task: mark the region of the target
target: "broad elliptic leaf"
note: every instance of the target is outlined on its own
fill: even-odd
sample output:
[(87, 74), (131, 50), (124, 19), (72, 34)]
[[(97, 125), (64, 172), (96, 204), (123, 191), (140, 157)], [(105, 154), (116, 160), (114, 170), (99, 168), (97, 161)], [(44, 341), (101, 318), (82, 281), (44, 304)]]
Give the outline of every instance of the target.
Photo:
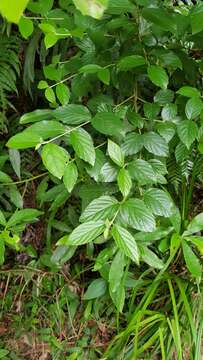
[(163, 108), (161, 114), (163, 120), (166, 121), (171, 121), (176, 117), (177, 113), (177, 105), (172, 103), (170, 104), (166, 104)]
[(161, 136), (154, 132), (148, 132), (143, 135), (143, 143), (145, 148), (151, 153), (155, 155), (160, 156), (166, 157), (168, 154), (168, 145), (164, 138), (161, 137)]
[(7, 223), (7, 227), (9, 228), (14, 226), (18, 224), (25, 223), (29, 223), (32, 221), (37, 219), (43, 212), (39, 211), (35, 209), (23, 209), (15, 212), (10, 218)]
[(111, 292), (116, 292), (119, 287), (121, 283), (124, 272), (125, 260), (125, 255), (123, 251), (118, 251), (113, 259), (109, 272), (109, 284)]
[(19, 26), (19, 30), (22, 36), (26, 39), (33, 33), (34, 28), (32, 20), (29, 20), (31, 19), (25, 17), (21, 17), (18, 25)]
[(18, 177), (19, 178), (20, 178), (21, 172), (21, 163), (20, 152), (16, 149), (11, 149), (13, 148), (9, 149), (9, 158), (12, 166), (15, 172)]
[(44, 120), (50, 120), (52, 118), (53, 110), (47, 109), (39, 109), (32, 112), (24, 114), (20, 119), (20, 124), (24, 125), (25, 124), (36, 122)]
[(199, 97), (201, 96), (200, 91), (196, 88), (189, 86), (184, 86), (180, 88), (177, 92), (179, 94), (183, 96), (191, 98), (195, 97)]
[(62, 83), (56, 86), (56, 95), (59, 101), (62, 105), (64, 105), (68, 103), (70, 98), (70, 91), (67, 85), (66, 85)]
[(169, 195), (163, 190), (153, 188), (147, 190), (144, 194), (144, 201), (146, 205), (150, 210), (153, 214), (160, 216), (169, 217), (172, 215), (173, 211), (173, 207), (174, 205)]
[(78, 176), (78, 172), (77, 167), (74, 163), (75, 162), (70, 162), (65, 168), (63, 178), (63, 182), (65, 186), (69, 193), (71, 193), (77, 181)]
[(78, 125), (83, 123), (88, 122), (91, 120), (91, 115), (87, 107), (83, 106), (84, 105), (72, 104), (68, 104), (63, 106), (62, 106), (53, 111), (53, 115), (57, 120), (61, 121), (65, 124), (70, 125)]
[(141, 159), (137, 159), (137, 160), (130, 162), (127, 168), (131, 177), (134, 179), (135, 179), (142, 185), (151, 183), (156, 182), (157, 177), (150, 163), (146, 161)]
[(102, 67), (96, 64), (87, 64), (89, 65), (85, 65), (79, 69), (79, 73), (91, 74), (95, 74), (96, 73), (100, 70), (102, 69)]
[(27, 5), (29, 1), (30, 0), (12, 0), (12, 4), (7, 0), (1, 0), (0, 3), (0, 12), (2, 15), (4, 17), (10, 22), (18, 23), (23, 12)]
[(133, 198), (124, 202), (121, 206), (121, 216), (124, 223), (127, 224), (133, 228), (142, 231), (147, 232), (151, 232), (155, 230), (156, 226), (155, 220), (153, 215), (152, 214), (152, 213), (146, 206), (142, 200)]
[(202, 231), (203, 231), (203, 212), (195, 216), (189, 224), (186, 231), (187, 234), (191, 234), (196, 233)]
[(196, 12), (194, 11), (190, 16), (192, 29), (192, 33), (195, 34), (201, 32), (203, 29), (203, 11), (196, 11)]
[(112, 161), (118, 165), (118, 166), (122, 167), (124, 164), (124, 156), (119, 145), (118, 145), (114, 142), (112, 140), (108, 139), (108, 153)]
[(45, 97), (50, 103), (54, 103), (56, 100), (55, 94), (53, 89), (50, 87), (46, 89), (45, 92)]
[(198, 129), (197, 125), (194, 121), (190, 120), (183, 120), (185, 121), (181, 121), (177, 126), (177, 131), (180, 139), (188, 149), (189, 149), (192, 143), (194, 142), (198, 135)]
[(0, 225), (5, 226), (6, 224), (6, 220), (4, 215), (2, 211), (0, 209)]
[(24, 131), (13, 136), (9, 139), (6, 145), (7, 147), (15, 149), (25, 149), (34, 147), (38, 144), (43, 141), (43, 139), (40, 135), (35, 133), (31, 131), (24, 130)]
[(112, 231), (112, 235), (116, 243), (120, 250), (124, 252), (125, 255), (138, 264), (139, 264), (139, 251), (136, 242), (134, 238), (129, 231), (122, 227), (116, 224), (113, 227)]
[(99, 19), (102, 17), (103, 13), (106, 9), (108, 4), (108, 0), (73, 0), (73, 2), (76, 7), (83, 15), (87, 15), (97, 19)]
[(129, 195), (132, 185), (132, 181), (129, 173), (128, 170), (127, 170), (123, 168), (123, 169), (120, 170), (117, 179), (117, 181), (119, 189), (121, 192), (123, 196), (123, 197), (127, 197)]
[(129, 55), (131, 56), (127, 56), (121, 59), (118, 64), (118, 69), (121, 71), (127, 71), (137, 67), (140, 66), (144, 65), (146, 62), (143, 56), (137, 55)]
[(99, 132), (106, 135), (117, 136), (119, 136), (124, 130), (124, 126), (118, 115), (115, 114), (111, 112), (100, 112), (96, 114), (96, 115), (92, 120), (92, 126)]
[(106, 195), (104, 195), (92, 201), (83, 212), (80, 218), (80, 221), (83, 222), (93, 220), (97, 221), (98, 220), (103, 220), (108, 218), (110, 220), (114, 215), (118, 207), (118, 201), (114, 197)]
[(118, 167), (117, 169), (116, 165), (109, 163), (111, 162), (106, 162), (102, 167), (100, 173), (99, 180), (103, 182), (112, 182), (116, 180), (118, 172)]
[(126, 156), (135, 154), (139, 152), (142, 149), (143, 145), (143, 139), (142, 135), (141, 135), (137, 133), (130, 133), (126, 135), (125, 140), (121, 147), (121, 148), (123, 152)]
[(98, 279), (93, 280), (89, 286), (88, 287), (83, 297), (83, 300), (89, 300), (94, 299), (100, 297), (104, 295), (107, 289), (107, 285), (106, 281), (102, 278), (98, 278)]
[(105, 229), (105, 225), (103, 221), (90, 221), (82, 224), (75, 228), (71, 234), (70, 235), (68, 240), (67, 245), (71, 245), (76, 246), (88, 243), (94, 240), (100, 235), (102, 234)]
[(201, 266), (198, 258), (193, 251), (186, 241), (183, 240), (182, 243), (183, 252), (186, 264), (188, 269), (191, 273), (192, 275), (196, 277), (200, 277), (202, 274), (202, 268)]
[(155, 65), (150, 65), (148, 68), (148, 74), (149, 78), (156, 86), (160, 87), (164, 90), (165, 89), (167, 89), (168, 83), (168, 76), (166, 72), (162, 67)]
[(67, 151), (63, 148), (57, 145), (52, 143), (47, 143), (49, 144), (44, 145), (41, 154), (43, 163), (46, 168), (51, 174), (60, 179), (61, 179), (64, 174), (65, 168), (69, 160), (69, 155)]
[(78, 157), (89, 163), (89, 164), (93, 166), (95, 162), (95, 151), (93, 142), (91, 137), (87, 131), (81, 128), (78, 129), (74, 130), (73, 130), (70, 135), (70, 140), (73, 147)]
[(164, 265), (163, 261), (152, 251), (146, 246), (140, 245), (139, 247), (141, 251), (141, 259), (150, 266), (157, 269), (162, 269)]
[(190, 99), (189, 99), (186, 104), (185, 111), (187, 118), (191, 120), (192, 119), (194, 119), (199, 116), (203, 108), (203, 104), (202, 100), (198, 97), (194, 97)]

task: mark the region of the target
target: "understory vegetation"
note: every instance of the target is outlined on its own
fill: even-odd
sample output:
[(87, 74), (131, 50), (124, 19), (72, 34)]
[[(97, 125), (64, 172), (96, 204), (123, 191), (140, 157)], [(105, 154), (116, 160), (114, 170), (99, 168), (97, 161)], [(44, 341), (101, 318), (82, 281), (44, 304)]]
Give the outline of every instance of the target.
[(203, 1), (141, 0), (22, 0), (10, 2), (1, 0), (0, 35), (0, 319), (0, 359), (28, 360), (116, 360), (155, 359), (202, 360), (203, 306), (202, 258), (203, 252), (203, 91)]

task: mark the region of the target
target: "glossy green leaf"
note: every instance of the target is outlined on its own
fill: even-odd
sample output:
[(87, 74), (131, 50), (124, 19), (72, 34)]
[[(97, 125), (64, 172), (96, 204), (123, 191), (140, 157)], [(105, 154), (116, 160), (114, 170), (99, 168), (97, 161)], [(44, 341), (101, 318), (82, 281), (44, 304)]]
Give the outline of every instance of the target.
[(142, 246), (140, 245), (139, 247), (141, 251), (141, 259), (151, 267), (152, 267), (156, 269), (162, 269), (164, 266), (164, 264), (162, 260), (152, 251), (147, 247), (142, 245)]
[(113, 227), (112, 231), (112, 235), (116, 243), (119, 248), (125, 255), (138, 264), (139, 264), (139, 251), (135, 240), (129, 231), (122, 227), (116, 224)]
[(151, 153), (158, 156), (162, 156), (166, 157), (168, 155), (168, 151), (169, 151), (167, 142), (159, 135), (153, 132), (149, 132), (143, 135), (143, 143), (145, 148)]
[(65, 168), (69, 160), (69, 155), (67, 151), (61, 147), (55, 144), (51, 143), (44, 145), (42, 151), (42, 155), (41, 153), (43, 163), (47, 170), (53, 175), (60, 179), (61, 179), (64, 174)]
[(6, 145), (10, 148), (17, 149), (25, 149), (34, 147), (38, 144), (42, 142), (43, 140), (41, 136), (35, 133), (30, 131), (28, 132), (27, 133), (26, 130), (21, 133), (19, 133), (15, 135), (9, 139)]
[(89, 163), (89, 164), (93, 166), (95, 162), (95, 151), (93, 142), (91, 137), (87, 131), (81, 128), (78, 129), (73, 131), (72, 131), (70, 135), (70, 140), (73, 147), (78, 157)]
[(157, 65), (150, 65), (148, 68), (148, 75), (150, 80), (157, 86), (162, 88), (163, 89), (167, 89), (168, 83), (168, 76), (165, 70), (161, 67)]
[(118, 172), (118, 169), (116, 165), (109, 163), (111, 162), (106, 162), (102, 167), (100, 171), (100, 175), (98, 179), (99, 180), (103, 182), (112, 182), (116, 180)]
[(189, 224), (187, 228), (186, 232), (190, 234), (196, 233), (203, 230), (203, 213), (199, 213), (201, 214), (196, 215)]
[(102, 67), (96, 64), (87, 64), (89, 65), (84, 65), (84, 66), (80, 68), (79, 72), (81, 73), (90, 74), (94, 74), (98, 72), (98, 71), (102, 69)]
[(25, 17), (21, 17), (21, 18), (18, 25), (19, 29), (20, 32), (22, 36), (26, 39), (32, 34), (34, 29), (32, 20), (29, 20), (31, 19)]
[(188, 269), (191, 273), (192, 275), (196, 277), (200, 277), (202, 273), (202, 269), (199, 260), (188, 244), (188, 243), (183, 240), (182, 243), (183, 252), (186, 264)]
[(65, 124), (70, 125), (78, 125), (82, 123), (89, 122), (91, 119), (91, 115), (89, 111), (86, 106), (81, 105), (73, 104), (70, 104), (59, 107), (55, 110), (54, 109), (53, 115), (57, 120), (61, 121)]
[(118, 185), (121, 192), (123, 196), (123, 197), (127, 197), (129, 194), (132, 187), (132, 181), (129, 173), (128, 170), (124, 169), (121, 169), (119, 172), (117, 179)]
[(203, 108), (203, 103), (200, 98), (196, 97), (192, 97), (192, 98), (188, 100), (186, 104), (185, 111), (187, 118), (191, 120), (194, 119), (199, 116)]
[(10, 148), (12, 149), (9, 149), (9, 158), (13, 168), (15, 172), (18, 177), (19, 179), (21, 175), (21, 161), (20, 154), (18, 150), (14, 149)]
[(127, 168), (131, 177), (137, 180), (142, 185), (151, 183), (156, 182), (156, 175), (150, 163), (146, 161), (141, 159), (137, 159), (129, 164)]
[(154, 188), (152, 188), (147, 190), (144, 194), (144, 201), (146, 205), (150, 210), (153, 214), (160, 216), (169, 217), (172, 215), (173, 211), (173, 207), (174, 205), (168, 193), (162, 190)]
[(46, 49), (48, 49), (55, 45), (58, 40), (58, 38), (55, 33), (49, 32), (51, 33), (47, 33), (45, 36), (44, 41)]
[(118, 251), (113, 259), (109, 272), (109, 284), (111, 292), (115, 293), (119, 287), (122, 280), (123, 274), (124, 274), (125, 258), (124, 252), (120, 251)]
[(49, 102), (54, 103), (56, 100), (55, 94), (53, 89), (49, 87), (49, 89), (48, 87), (45, 91), (45, 97)]
[(104, 83), (104, 84), (109, 85), (110, 81), (110, 73), (109, 69), (106, 68), (105, 70), (105, 68), (100, 70), (97, 73), (98, 78)]
[(100, 235), (102, 234), (105, 229), (105, 225), (103, 221), (90, 221), (82, 224), (75, 228), (71, 234), (70, 234), (67, 245), (71, 245), (75, 246), (85, 244), (90, 242), (94, 240)]
[(154, 216), (153, 216), (151, 211), (147, 208), (143, 201), (139, 199), (130, 199), (126, 201), (121, 205), (121, 216), (124, 223), (127, 224), (133, 228), (142, 231), (146, 232), (150, 232), (154, 231), (156, 226)]
[(70, 91), (67, 85), (66, 85), (62, 83), (56, 86), (56, 94), (57, 98), (62, 105), (64, 105), (68, 103), (70, 98)]
[(126, 135), (125, 140), (121, 147), (121, 148), (123, 152), (126, 156), (135, 154), (139, 152), (142, 149), (143, 145), (143, 139), (142, 135), (141, 135), (137, 133), (130, 133)]
[(139, 66), (145, 65), (146, 62), (143, 56), (137, 55), (129, 55), (131, 56), (127, 56), (121, 59), (118, 64), (118, 69), (121, 71), (126, 71), (130, 70)]
[(95, 129), (99, 132), (106, 135), (118, 136), (119, 135), (123, 132), (124, 128), (123, 124), (119, 117), (115, 114), (110, 112), (100, 112), (96, 114), (96, 115), (92, 120), (92, 124)]
[(195, 97), (199, 97), (201, 96), (200, 91), (196, 88), (189, 86), (184, 86), (180, 88), (177, 92), (179, 94), (183, 96), (191, 98)]
[(161, 114), (163, 120), (166, 121), (171, 121), (176, 117), (177, 113), (177, 105), (172, 103), (173, 104), (166, 104), (163, 108)]
[(65, 168), (63, 178), (63, 182), (65, 186), (69, 193), (71, 193), (77, 181), (78, 176), (78, 172), (77, 167), (74, 163), (75, 162), (70, 162)]
[(52, 110), (48, 109), (43, 109), (39, 110), (36, 110), (32, 112), (24, 114), (20, 119), (20, 124), (24, 125), (25, 124), (36, 122), (44, 120), (48, 120), (52, 118)]
[(108, 140), (108, 153), (112, 161), (116, 164), (121, 167), (124, 165), (124, 156), (122, 152), (120, 147), (114, 142), (109, 139)]
[(189, 149), (192, 143), (194, 142), (198, 135), (198, 129), (197, 125), (194, 121), (190, 120), (184, 120), (179, 123), (177, 127), (177, 131), (180, 139), (188, 149)]
[(4, 215), (2, 211), (0, 209), (0, 225), (5, 226), (6, 224), (6, 220)]
[(203, 29), (203, 10), (202, 12), (200, 8), (200, 11), (193, 12), (190, 17), (191, 20), (192, 32), (194, 34), (201, 32)]
[(104, 220), (108, 218), (110, 220), (115, 214), (118, 208), (118, 201), (114, 197), (106, 195), (99, 197), (91, 202), (83, 212), (80, 218), (80, 221), (83, 222), (93, 220), (97, 221), (98, 220)]

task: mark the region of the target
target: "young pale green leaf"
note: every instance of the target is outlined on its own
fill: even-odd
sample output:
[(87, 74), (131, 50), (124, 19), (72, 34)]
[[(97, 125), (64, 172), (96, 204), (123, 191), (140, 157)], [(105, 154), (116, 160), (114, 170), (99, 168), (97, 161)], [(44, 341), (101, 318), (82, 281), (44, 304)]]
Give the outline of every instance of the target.
[(64, 174), (65, 168), (69, 160), (69, 155), (67, 151), (63, 148), (57, 145), (52, 143), (47, 143), (49, 144), (44, 145), (41, 154), (43, 163), (46, 168), (51, 174), (60, 179), (61, 179)]
[(77, 167), (73, 162), (70, 162), (65, 168), (63, 178), (63, 182), (65, 186), (69, 193), (71, 193), (77, 181), (78, 176), (78, 172)]
[(68, 245), (76, 246), (88, 243), (94, 240), (105, 231), (105, 223), (102, 221), (90, 221), (85, 223), (84, 223), (75, 228), (71, 234), (70, 235), (67, 244)]
[(109, 85), (110, 81), (110, 73), (109, 69), (106, 68), (105, 70), (105, 68), (100, 70), (97, 73), (98, 78), (104, 83), (104, 84)]
[(200, 264), (199, 260), (186, 241), (183, 240), (182, 243), (183, 252), (186, 264), (188, 269), (191, 273), (192, 275), (196, 277), (200, 277), (202, 274), (202, 268)]
[(160, 87), (164, 90), (167, 89), (168, 83), (169, 81), (168, 76), (166, 72), (162, 67), (155, 65), (150, 65), (148, 68), (148, 74), (149, 78), (156, 86)]
[(121, 205), (121, 217), (124, 223), (127, 224), (133, 228), (142, 231), (147, 232), (151, 232), (155, 230), (156, 226), (155, 220), (153, 215), (151, 211), (148, 209), (143, 201), (139, 199), (130, 199), (126, 201)]
[(195, 97), (199, 97), (201, 96), (200, 91), (196, 88), (189, 86), (184, 86), (180, 88), (177, 92), (179, 94), (183, 96), (191, 98)]
[(62, 83), (56, 86), (56, 94), (57, 98), (62, 105), (64, 105), (68, 103), (70, 98), (70, 91), (67, 85), (66, 85)]
[(118, 166), (122, 167), (124, 164), (124, 156), (122, 152), (120, 147), (114, 142), (109, 139), (108, 140), (108, 153), (112, 161), (118, 165)]
[(45, 97), (49, 102), (54, 103), (56, 100), (55, 94), (53, 89), (49, 87), (50, 88), (46, 88), (45, 93)]
[(193, 243), (194, 244), (195, 244), (199, 251), (202, 256), (203, 254), (203, 237), (201, 236), (187, 236), (185, 237), (184, 238), (184, 239)]
[(150, 163), (146, 161), (141, 159), (138, 159), (129, 163), (127, 170), (129, 171), (130, 176), (134, 179), (135, 179), (142, 185), (151, 183), (156, 182), (157, 178), (155, 173)]
[(129, 231), (128, 231), (124, 228), (116, 224), (113, 227), (112, 231), (112, 235), (116, 243), (119, 248), (125, 255), (138, 264), (139, 264), (139, 251), (135, 240)]
[(26, 39), (32, 34), (34, 29), (32, 20), (29, 20), (31, 19), (25, 17), (21, 17), (21, 18), (18, 25), (19, 29), (20, 32), (22, 36)]
[(69, 104), (61, 107), (59, 107), (55, 110), (53, 112), (53, 116), (58, 120), (68, 125), (78, 125), (87, 122), (91, 121), (91, 115), (87, 107), (86, 107), (82, 105), (73, 104)]
[(203, 212), (195, 216), (189, 224), (186, 231), (187, 234), (191, 234), (196, 233), (203, 230)]
[(132, 181), (129, 173), (128, 170), (124, 169), (120, 169), (117, 179), (118, 186), (123, 196), (123, 197), (127, 197), (129, 195), (132, 185)]
[(141, 254), (141, 259), (150, 266), (157, 269), (162, 269), (164, 265), (163, 261), (152, 251), (147, 247), (142, 245), (139, 245), (139, 247)]
[(19, 151), (16, 149), (11, 149), (13, 148), (9, 149), (9, 158), (12, 166), (15, 172), (18, 177), (19, 178), (20, 178), (21, 172), (21, 160)]
[(163, 190), (152, 188), (147, 190), (144, 194), (144, 201), (146, 205), (150, 210), (153, 214), (160, 216), (169, 217), (171, 216), (173, 212), (173, 208), (174, 204), (173, 204), (172, 200), (168, 194), (168, 193)]
[(87, 290), (84, 295), (83, 298), (83, 300), (88, 300), (95, 299), (104, 295), (107, 289), (107, 285), (105, 280), (103, 278), (99, 278), (94, 280), (93, 280), (89, 286), (88, 286)]
[(114, 197), (106, 195), (104, 195), (92, 201), (87, 207), (82, 214), (79, 221), (83, 222), (93, 220), (98, 221), (96, 220), (101, 220), (110, 219), (113, 217), (116, 212), (118, 208), (118, 201)]
[(121, 147), (122, 151), (126, 156), (135, 154), (139, 152), (142, 149), (143, 145), (143, 139), (142, 135), (141, 135), (137, 133), (130, 133), (126, 135), (125, 140)]
[(203, 104), (202, 100), (198, 97), (193, 97), (189, 99), (186, 104), (185, 111), (187, 118), (191, 120), (194, 119), (199, 116), (203, 108)]
[(42, 121), (43, 120), (49, 120), (51, 119), (53, 115), (52, 116), (53, 111), (49, 109), (39, 109), (41, 110), (36, 110), (32, 112), (24, 114), (20, 119), (20, 124), (24, 125), (25, 124)]
[(47, 33), (44, 38), (44, 41), (46, 49), (48, 49), (55, 45), (58, 40), (58, 39), (57, 35), (53, 32), (49, 32), (51, 33)]
[(70, 136), (70, 140), (73, 147), (78, 157), (89, 163), (89, 164), (93, 166), (95, 162), (95, 151), (93, 142), (91, 137), (87, 131), (81, 128), (80, 128), (71, 132)]
[(6, 145), (7, 147), (15, 149), (25, 149), (35, 147), (35, 146), (43, 141), (42, 137), (40, 135), (35, 133), (35, 132), (24, 130), (24, 131), (13, 136), (9, 139)]
[(118, 64), (118, 69), (121, 71), (126, 71), (130, 70), (139, 66), (145, 65), (146, 62), (143, 56), (137, 55), (129, 55), (131, 56), (127, 56), (121, 59)]
[(73, 2), (77, 9), (80, 10), (83, 15), (86, 15), (91, 16), (94, 18), (99, 19), (102, 17), (103, 13), (106, 9), (108, 4), (108, 0), (87, 0), (89, 1), (83, 0), (73, 0)]
[(123, 251), (118, 251), (113, 259), (109, 272), (109, 284), (111, 292), (116, 292), (119, 287), (121, 283), (124, 272), (125, 260), (125, 256)]
[(166, 157), (168, 154), (169, 148), (168, 150), (168, 145), (164, 138), (163, 138), (159, 135), (153, 132), (148, 132), (143, 135), (143, 143), (145, 148), (151, 153), (155, 155), (160, 156)]
[(21, 16), (29, 1), (30, 0), (12, 0), (12, 4), (6, 0), (1, 0), (0, 3), (0, 12), (4, 18), (5, 17), (9, 22), (18, 23), (19, 21)]
[(7, 223), (7, 227), (10, 228), (18, 224), (25, 223), (29, 223), (35, 220), (41, 215), (44, 213), (35, 209), (21, 209), (23, 210), (19, 210), (14, 213), (13, 214), (10, 218)]
[(183, 120), (185, 121), (181, 121), (177, 126), (177, 131), (180, 139), (188, 149), (189, 149), (192, 143), (194, 142), (198, 135), (198, 129), (197, 125), (194, 121), (190, 120)]
[(106, 135), (117, 136), (118, 136), (123, 132), (124, 128), (124, 126), (118, 115), (115, 114), (111, 112), (100, 112), (96, 114), (96, 115), (92, 120), (92, 126), (99, 132)]

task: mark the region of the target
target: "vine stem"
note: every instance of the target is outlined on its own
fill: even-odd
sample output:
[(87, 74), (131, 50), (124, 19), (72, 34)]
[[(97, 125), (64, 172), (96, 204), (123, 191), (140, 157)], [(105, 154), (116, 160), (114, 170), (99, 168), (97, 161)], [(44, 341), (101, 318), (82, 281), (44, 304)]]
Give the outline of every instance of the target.
[(78, 74), (74, 74), (70, 76), (54, 84), (48, 87), (51, 88), (52, 88), (69, 80), (70, 80), (76, 76)]
[(44, 172), (44, 173), (38, 175), (22, 180), (15, 182), (1, 183), (0, 186), (7, 186), (21, 184), (29, 182), (44, 176), (48, 174), (48, 172)]

